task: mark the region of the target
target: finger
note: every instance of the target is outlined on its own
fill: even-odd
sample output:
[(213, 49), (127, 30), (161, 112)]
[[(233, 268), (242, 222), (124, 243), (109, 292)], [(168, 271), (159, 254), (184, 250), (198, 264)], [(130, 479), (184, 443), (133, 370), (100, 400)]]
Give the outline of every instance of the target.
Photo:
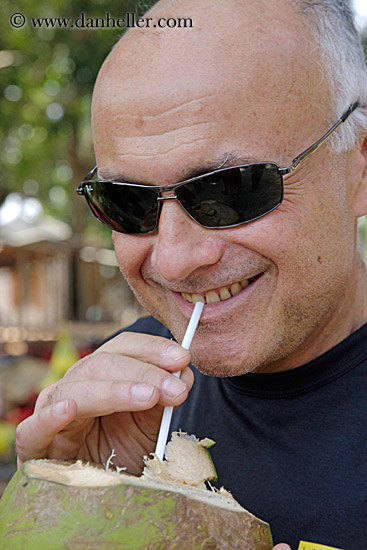
[(194, 383), (194, 375), (192, 370), (190, 367), (186, 367), (181, 371), (180, 378), (186, 385), (188, 391), (190, 391)]
[(291, 548), (288, 544), (284, 543), (280, 543), (273, 547), (273, 550), (291, 550)]
[[(119, 412), (128, 410), (135, 411), (137, 404), (140, 411), (153, 406), (158, 401), (160, 405), (178, 406), (185, 400), (194, 382), (194, 376), (192, 370), (186, 366), (180, 374), (180, 379), (156, 367), (149, 366), (149, 370), (155, 370), (155, 376), (145, 376), (139, 381), (131, 375), (129, 381), (123, 380), (122, 371), (119, 365), (113, 365), (108, 373), (110, 377), (115, 379), (106, 380), (106, 372), (101, 369), (89, 370), (86, 365), (82, 376), (71, 380), (71, 376), (66, 376), (58, 382), (42, 390), (35, 407), (35, 413), (60, 401), (72, 398), (78, 403), (78, 407), (84, 409), (81, 399), (86, 395), (90, 395), (93, 384), (101, 383), (95, 387), (94, 394), (98, 392), (98, 398), (109, 403), (113, 395), (117, 393)], [(105, 406), (97, 409), (97, 401), (92, 404), (94, 416), (109, 414), (110, 408)], [(132, 390), (132, 386), (139, 386), (142, 397), (138, 398), (139, 388)], [(154, 391), (155, 387), (158, 393), (158, 399)]]
[(29, 417), (19, 424), (16, 431), (16, 446), (18, 467), (26, 460), (34, 458), (41, 458), (46, 456), (48, 446), (51, 444), (56, 434), (62, 430), (76, 418), (77, 414), (77, 406), (75, 401), (69, 399), (62, 402), (58, 402), (54, 406), (45, 408)]
[[(88, 356), (79, 368), (69, 370), (62, 380), (68, 383), (71, 378), (75, 381), (96, 380), (111, 380), (128, 382), (143, 383), (156, 386), (161, 391), (165, 392), (165, 387), (170, 386), (170, 381), (175, 390), (170, 392), (168, 396), (172, 397), (183, 391), (183, 387), (176, 383), (177, 377), (163, 369), (154, 365), (129, 357), (114, 354), (104, 351)], [(193, 376), (190, 375), (188, 367), (184, 366), (185, 378), (189, 383), (189, 390), (193, 382)], [(48, 392), (48, 397), (52, 392)]]
[(173, 372), (181, 369), (188, 364), (191, 358), (190, 352), (182, 347), (174, 341), (161, 337), (138, 333), (124, 332), (114, 338), (96, 350), (96, 354), (102, 351), (106, 351), (110, 353), (128, 356), (145, 362), (154, 364), (160, 367), (168, 369)]
[(59, 383), (59, 380), (43, 388), (39, 394), (35, 404), (34, 412), (38, 412), (38, 410), (45, 407), (50, 405), (54, 402), (52, 398), (52, 396), (60, 382)]
[(164, 381), (164, 388), (160, 391), (155, 386), (147, 384), (137, 384), (133, 382), (124, 382), (107, 380), (87, 381), (65, 381), (56, 388), (53, 398), (55, 402), (63, 401), (67, 399), (74, 399), (77, 404), (78, 410), (78, 419), (103, 416), (120, 412), (126, 412), (143, 411), (152, 408), (157, 404), (164, 405), (179, 405), (185, 400), (188, 394), (188, 389), (184, 381), (180, 380), (173, 376), (171, 376), (173, 380), (169, 382), (173, 382), (178, 389), (175, 395), (170, 396)]

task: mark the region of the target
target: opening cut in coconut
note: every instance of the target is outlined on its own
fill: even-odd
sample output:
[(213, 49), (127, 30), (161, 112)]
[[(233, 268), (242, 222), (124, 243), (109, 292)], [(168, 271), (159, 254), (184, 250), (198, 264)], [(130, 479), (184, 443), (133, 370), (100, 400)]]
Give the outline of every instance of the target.
[(179, 483), (196, 487), (206, 488), (205, 481), (217, 480), (217, 473), (208, 449), (216, 443), (212, 440), (207, 438), (200, 440), (194, 435), (189, 435), (183, 432), (173, 432), (171, 441), (167, 444), (165, 452), (165, 460), (161, 461), (153, 452), (152, 458), (145, 457), (145, 468), (143, 472), (143, 476), (164, 481)]

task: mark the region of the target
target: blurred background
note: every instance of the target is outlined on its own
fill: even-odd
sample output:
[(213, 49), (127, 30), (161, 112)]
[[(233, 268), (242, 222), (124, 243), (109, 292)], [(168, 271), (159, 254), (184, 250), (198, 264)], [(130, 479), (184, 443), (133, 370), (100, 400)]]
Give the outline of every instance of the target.
[[(107, 336), (122, 327), (129, 325), (144, 313), (118, 270), (110, 240), (110, 231), (96, 221), (87, 208), (84, 200), (76, 195), (75, 188), (94, 165), (90, 120), (90, 107), (93, 85), (100, 65), (124, 30), (115, 28), (33, 28), (30, 23), (31, 17), (79, 17), (83, 11), (86, 17), (125, 17), (128, 12), (142, 15), (153, 2), (100, 0), (48, 0), (47, 5), (35, 0), (2, 0), (2, 15), (0, 21), (0, 346), (0, 493), (14, 469), (14, 437), (16, 424), (31, 414), (38, 393), (42, 387), (58, 379), (79, 358), (90, 352)], [(367, 0), (355, 0), (357, 22), (366, 43)], [(22, 28), (13, 28), (8, 19), (15, 12), (23, 14), (29, 22)], [(366, 252), (367, 232), (366, 220), (360, 220), (361, 245)]]
[[(29, 0), (2, 0), (0, 25), (0, 351), (0, 478), (7, 479), (13, 469), (15, 425), (31, 413), (38, 393), (42, 387), (59, 378), (79, 358), (92, 351), (104, 338), (120, 328), (129, 325), (144, 313), (118, 270), (111, 244), (110, 231), (94, 219), (82, 198), (75, 194), (75, 188), (95, 164), (90, 128), (90, 107), (93, 85), (102, 62), (122, 34), (123, 28), (31, 28), (30, 17), (79, 17), (84, 11), (85, 17), (104, 18), (107, 13), (117, 19), (129, 12), (141, 15), (149, 8), (149, 2), (128, 0), (117, 2), (110, 0), (50, 0), (46, 3)], [(15, 11), (24, 15), (28, 22), (23, 28), (13, 28), (8, 20)]]

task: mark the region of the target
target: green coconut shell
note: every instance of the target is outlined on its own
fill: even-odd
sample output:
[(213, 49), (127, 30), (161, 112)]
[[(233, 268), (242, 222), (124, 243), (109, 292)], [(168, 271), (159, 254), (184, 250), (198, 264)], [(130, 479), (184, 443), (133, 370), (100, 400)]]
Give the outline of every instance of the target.
[[(75, 481), (68, 475), (68, 471), (77, 467), (69, 463), (45, 460), (25, 462), (9, 483), (0, 502), (0, 550), (143, 550), (217, 550), (268, 550), (272, 549), (272, 540), (269, 526), (245, 510), (229, 496), (180, 484), (155, 482), (146, 478), (108, 472), (89, 466), (82, 466), (85, 475), (91, 477), (91, 487), (74, 486)], [(99, 479), (92, 479), (98, 470)]]

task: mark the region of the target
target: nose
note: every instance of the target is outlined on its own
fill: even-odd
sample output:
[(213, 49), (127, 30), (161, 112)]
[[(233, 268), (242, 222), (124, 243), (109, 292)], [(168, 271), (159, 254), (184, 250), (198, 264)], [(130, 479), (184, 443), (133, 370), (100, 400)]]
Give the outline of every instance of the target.
[(191, 219), (177, 200), (162, 201), (162, 207), (159, 222), (157, 239), (153, 247), (151, 259), (153, 267), (169, 282), (178, 282), (186, 278), (197, 269), (216, 264), (222, 256), (224, 244), (217, 231), (204, 228)]

